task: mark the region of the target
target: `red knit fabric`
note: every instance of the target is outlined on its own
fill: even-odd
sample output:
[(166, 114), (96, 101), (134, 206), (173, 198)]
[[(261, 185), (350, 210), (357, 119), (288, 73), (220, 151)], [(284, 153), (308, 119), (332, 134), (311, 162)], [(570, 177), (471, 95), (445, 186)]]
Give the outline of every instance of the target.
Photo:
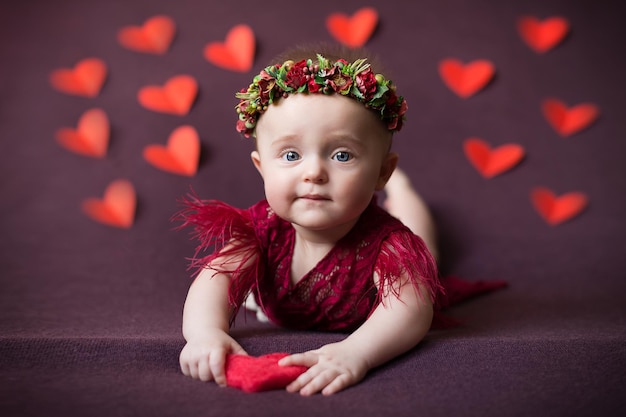
[[(295, 230), (292, 225), (275, 214), (264, 199), (247, 210), (240, 210), (215, 200), (201, 200), (192, 195), (184, 201), (187, 207), (179, 214), (184, 226), (194, 225), (194, 236), (200, 241), (192, 265), (203, 269), (209, 262), (216, 271), (231, 273), (230, 301), (235, 309), (239, 308), (250, 291), (254, 292), (258, 303), (271, 321), (280, 326), (294, 329), (332, 331), (350, 331), (361, 325), (386, 295), (397, 292), (399, 279), (406, 275), (417, 291), (425, 291), (434, 302), (441, 289), (435, 262), (422, 240), (401, 223), (377, 205), (374, 199), (348, 234), (338, 241), (328, 254), (295, 285), (291, 281), (290, 270), (295, 242)], [(373, 279), (375, 272), (380, 280), (379, 291)], [(207, 255), (203, 253), (212, 247), (213, 251)]]
[(285, 353), (273, 353), (267, 355), (256, 357), (241, 355), (231, 354), (227, 356), (226, 367), (226, 377), (228, 386), (240, 389), (246, 392), (257, 392), (284, 388), (309, 368), (302, 366), (279, 366), (278, 361), (289, 354)]

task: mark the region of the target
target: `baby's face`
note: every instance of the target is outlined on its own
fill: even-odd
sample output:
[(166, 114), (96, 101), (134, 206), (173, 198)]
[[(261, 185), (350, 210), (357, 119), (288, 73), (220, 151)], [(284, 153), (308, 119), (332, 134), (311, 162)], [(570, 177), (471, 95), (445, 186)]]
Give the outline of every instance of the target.
[(259, 120), (256, 129), (257, 150), (252, 153), (252, 159), (264, 180), (266, 197), (270, 205), (277, 214), (297, 226), (312, 230), (336, 231), (349, 230), (370, 202), (374, 192), (383, 188), (386, 181), (395, 167), (396, 155), (389, 153), (391, 135), (377, 118), (375, 114), (353, 99), (337, 95), (307, 94), (295, 94), (271, 105)]

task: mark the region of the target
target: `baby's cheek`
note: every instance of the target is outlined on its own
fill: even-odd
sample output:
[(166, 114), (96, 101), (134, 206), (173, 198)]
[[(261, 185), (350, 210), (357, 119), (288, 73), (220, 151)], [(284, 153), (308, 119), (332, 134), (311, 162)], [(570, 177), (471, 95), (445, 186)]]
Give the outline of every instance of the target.
[(289, 209), (290, 203), (294, 199), (289, 197), (293, 194), (288, 190), (287, 185), (279, 182), (275, 182), (271, 184), (266, 183), (265, 190), (265, 195), (268, 202), (273, 211), (280, 216), (284, 217), (286, 213)]

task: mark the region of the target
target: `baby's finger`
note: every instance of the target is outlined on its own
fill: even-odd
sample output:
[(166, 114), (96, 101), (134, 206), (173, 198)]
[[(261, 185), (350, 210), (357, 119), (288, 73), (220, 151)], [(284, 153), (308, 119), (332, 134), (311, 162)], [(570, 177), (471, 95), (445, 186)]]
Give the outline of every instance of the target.
[(210, 364), (209, 360), (206, 359), (202, 360), (198, 363), (198, 378), (202, 381), (206, 382), (212, 380), (213, 378), (210, 366)]
[(319, 359), (319, 356), (311, 351), (302, 353), (290, 355), (281, 359), (278, 363), (281, 366), (295, 366), (293, 365), (311, 367), (317, 364)]
[(211, 354), (209, 362), (210, 370), (214, 380), (218, 385), (222, 386), (226, 386), (225, 368), (225, 364), (226, 352), (224, 349), (215, 349)]
[(327, 395), (331, 395), (338, 392), (342, 390), (350, 385), (349, 377), (344, 374), (338, 376), (327, 385), (323, 388), (321, 393), (326, 396)]
[(248, 354), (238, 343), (234, 343), (232, 347), (232, 353), (235, 354), (244, 355), (248, 356)]
[(336, 379), (337, 375), (333, 371), (327, 370), (316, 376), (309, 382), (300, 389), (300, 394), (304, 396), (309, 396), (318, 393), (324, 389)]
[(193, 362), (189, 364), (189, 377), (190, 375), (193, 379), (197, 379), (199, 378), (198, 371), (198, 364), (197, 362)]
[(183, 375), (188, 376), (190, 376), (190, 371), (189, 366), (187, 361), (182, 359), (182, 357), (181, 356), (179, 363), (180, 363), (180, 367), (183, 374)]
[(315, 370), (310, 370), (303, 373), (286, 387), (286, 390), (291, 393), (299, 392), (302, 388), (308, 384), (316, 375)]

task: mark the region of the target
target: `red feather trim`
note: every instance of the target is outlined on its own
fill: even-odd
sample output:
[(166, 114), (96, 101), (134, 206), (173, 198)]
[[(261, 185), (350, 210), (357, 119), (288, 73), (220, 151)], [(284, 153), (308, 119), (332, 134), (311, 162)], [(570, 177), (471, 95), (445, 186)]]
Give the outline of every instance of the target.
[(202, 200), (194, 193), (190, 193), (180, 201), (185, 207), (174, 216), (172, 220), (178, 220), (183, 222), (177, 229), (193, 227), (191, 238), (199, 242), (190, 263), (189, 269), (195, 269), (194, 275), (198, 274), (204, 269), (210, 269), (214, 271), (214, 275), (218, 273), (229, 274), (231, 281), (229, 289), (229, 303), (234, 309), (231, 325), (239, 308), (244, 302), (249, 293), (257, 288), (258, 279), (262, 274), (262, 262), (260, 254), (260, 245), (257, 239), (253, 223), (249, 213), (245, 210), (241, 210), (217, 200)]
[(386, 239), (381, 248), (376, 262), (375, 269), (380, 281), (379, 283), (378, 300), (382, 302), (390, 293), (398, 297), (400, 288), (402, 284), (397, 278), (405, 276), (409, 277), (410, 282), (420, 295), (421, 289), (426, 289), (433, 304), (443, 291), (439, 278), (436, 262), (421, 238), (411, 233), (392, 233)]

